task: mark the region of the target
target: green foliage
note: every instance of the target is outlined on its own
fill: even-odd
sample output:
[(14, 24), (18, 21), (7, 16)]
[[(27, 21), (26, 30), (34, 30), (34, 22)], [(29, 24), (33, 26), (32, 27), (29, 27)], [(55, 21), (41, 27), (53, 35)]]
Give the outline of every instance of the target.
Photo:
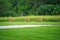
[(3, 16), (21, 16), (34, 15), (60, 15), (60, 0), (0, 0), (0, 17)]
[(0, 22), (60, 22), (60, 16), (25, 16), (23, 17), (0, 17)]
[(11, 10), (9, 10), (11, 5), (8, 1), (9, 0), (0, 0), (0, 16), (7, 16), (8, 12), (9, 11)]

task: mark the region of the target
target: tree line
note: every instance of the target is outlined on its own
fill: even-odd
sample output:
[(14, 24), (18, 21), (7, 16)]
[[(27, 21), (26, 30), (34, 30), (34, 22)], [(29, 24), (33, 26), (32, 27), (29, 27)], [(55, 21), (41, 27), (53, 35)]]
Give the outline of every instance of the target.
[(0, 0), (0, 17), (4, 16), (2, 17), (7, 16), (21, 16), (34, 15), (60, 15), (60, 0)]

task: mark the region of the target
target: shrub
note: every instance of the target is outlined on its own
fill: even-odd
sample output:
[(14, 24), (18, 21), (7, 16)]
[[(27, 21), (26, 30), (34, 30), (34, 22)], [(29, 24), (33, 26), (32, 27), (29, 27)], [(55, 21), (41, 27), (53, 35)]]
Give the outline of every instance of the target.
[(10, 22), (15, 21), (15, 18), (11, 18), (13, 17), (9, 18), (9, 20)]
[(38, 18), (37, 20), (38, 22), (42, 22), (44, 20), (42, 18)]
[(30, 18), (25, 18), (25, 22), (29, 22), (30, 20)]

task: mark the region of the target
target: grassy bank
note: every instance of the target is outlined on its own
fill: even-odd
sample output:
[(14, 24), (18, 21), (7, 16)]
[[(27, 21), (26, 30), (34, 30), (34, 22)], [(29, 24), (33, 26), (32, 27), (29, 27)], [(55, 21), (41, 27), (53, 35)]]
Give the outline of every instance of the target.
[(23, 23), (23, 25), (27, 24), (31, 25), (29, 24), (37, 24), (35, 25), (40, 24), (40, 25), (43, 24), (45, 25), (46, 24), (49, 25), (47, 24), (56, 25), (60, 25), (60, 22), (0, 22), (0, 26), (7, 25), (22, 25)]
[(8, 21), (17, 22), (60, 22), (60, 16), (24, 16), (20, 17), (0, 17), (0, 22), (10, 22)]
[(60, 22), (60, 15), (56, 16), (26, 16), (14, 17), (0, 17), (0, 25), (14, 25), (27, 24), (58, 24), (59, 26)]
[(38, 27), (26, 28), (21, 28), (9, 29), (0, 29), (0, 40), (60, 40), (60, 26), (52, 26), (54, 27), (50, 26), (52, 27), (44, 26), (46, 27)]

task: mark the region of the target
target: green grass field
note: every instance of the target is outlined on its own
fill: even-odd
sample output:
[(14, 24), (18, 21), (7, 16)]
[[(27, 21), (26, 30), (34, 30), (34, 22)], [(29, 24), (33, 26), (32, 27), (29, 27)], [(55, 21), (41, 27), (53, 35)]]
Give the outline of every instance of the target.
[(52, 27), (48, 26), (50, 27), (46, 26), (44, 27), (37, 27), (25, 28), (18, 28), (6, 29), (0, 29), (0, 40), (60, 40), (60, 26), (52, 26), (54, 27), (50, 26)]
[(55, 16), (57, 15), (54, 16), (50, 16), (44, 15), (46, 16), (26, 16), (14, 17), (0, 17), (0, 26), (3, 25), (14, 25), (27, 24), (55, 24), (60, 25), (60, 15)]
[(40, 25), (43, 24), (45, 25), (46, 24), (49, 25), (47, 24), (56, 25), (60, 25), (60, 22), (0, 22), (0, 26), (7, 25), (21, 25), (30, 24), (28, 25), (33, 24), (37, 24), (35, 25), (40, 24)]

